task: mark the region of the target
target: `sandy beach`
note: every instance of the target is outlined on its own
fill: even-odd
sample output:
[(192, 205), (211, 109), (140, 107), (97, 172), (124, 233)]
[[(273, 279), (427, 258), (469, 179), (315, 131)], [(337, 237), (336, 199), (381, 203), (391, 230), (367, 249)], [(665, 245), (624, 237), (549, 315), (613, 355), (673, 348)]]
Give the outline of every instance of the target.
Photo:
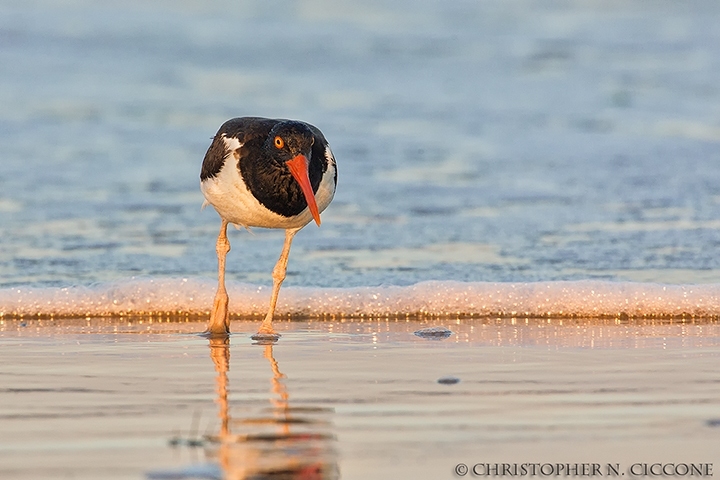
[[(569, 465), (578, 477), (662, 477), (696, 465), (692, 480), (720, 472), (720, 1), (550, 0), (345, 2), (336, 0), (98, 2), (98, 0), (0, 2), (0, 399), (0, 480), (351, 479), (565, 478), (557, 465)], [(199, 187), (202, 160), (219, 125), (241, 115), (296, 119), (316, 125), (331, 143), (338, 170), (337, 191), (318, 228), (311, 224), (296, 236), (277, 310), (281, 340), (275, 345), (254, 345), (250, 337), (267, 311), (273, 268), (284, 243), (281, 229), (230, 230), (227, 275), (233, 334), (227, 343), (202, 337), (217, 285), (218, 214), (204, 204)], [(535, 475), (515, 475), (514, 466), (549, 466)], [(429, 337), (414, 334), (426, 328), (444, 329)], [(511, 469), (499, 476), (493, 466), (507, 463)]]
[[(720, 463), (720, 382), (716, 371), (720, 348), (720, 325), (715, 321), (668, 322), (600, 320), (468, 320), (406, 321), (372, 320), (278, 322), (283, 338), (274, 346), (254, 345), (249, 338), (258, 322), (235, 321), (230, 342), (212, 341), (197, 335), (205, 325), (194, 321), (113, 318), (102, 319), (2, 321), (0, 328), (3, 338), (0, 399), (0, 475), (3, 479), (260, 478), (417, 478), (452, 479), (457, 464), (591, 463), (620, 465), (624, 472), (638, 462)], [(428, 327), (445, 327), (454, 333), (445, 339), (423, 338), (412, 333)]]

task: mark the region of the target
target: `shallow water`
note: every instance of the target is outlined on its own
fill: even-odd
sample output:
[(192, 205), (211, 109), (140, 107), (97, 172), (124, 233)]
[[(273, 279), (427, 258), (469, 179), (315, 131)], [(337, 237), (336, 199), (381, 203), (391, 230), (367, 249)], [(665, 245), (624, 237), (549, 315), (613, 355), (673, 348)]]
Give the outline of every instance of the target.
[[(452, 471), (458, 463), (619, 463), (624, 471), (636, 462), (718, 463), (720, 394), (716, 368), (720, 351), (720, 326), (715, 322), (587, 320), (457, 320), (453, 322), (388, 321), (278, 322), (282, 337), (276, 345), (253, 345), (247, 336), (257, 328), (257, 322), (234, 322), (229, 344), (196, 336), (203, 323), (116, 319), (3, 321), (0, 325), (4, 356), (0, 402), (3, 435), (0, 441), (0, 476), (10, 479), (61, 478), (275, 478), (283, 470), (291, 478), (377, 478), (457, 478)], [(454, 333), (441, 341), (419, 337), (412, 332), (429, 327), (445, 327)], [(452, 377), (459, 382), (440, 381)]]
[[(595, 279), (674, 283), (720, 283), (718, 263), (720, 179), (718, 139), (720, 8), (716, 2), (515, 2), (400, 2), (357, 5), (345, 2), (214, 3), (212, 7), (197, 2), (4, 2), (0, 7), (0, 96), (3, 106), (0, 116), (0, 286), (69, 286), (124, 280), (132, 276), (214, 278), (214, 242), (219, 222), (212, 209), (200, 212), (199, 167), (211, 136), (225, 119), (248, 114), (304, 119), (321, 127), (334, 148), (339, 166), (339, 189), (319, 228), (310, 226), (296, 237), (287, 285), (344, 287), (386, 284), (407, 285), (426, 280), (505, 281), (509, 282)], [(282, 242), (282, 232), (258, 230), (231, 233), (230, 280), (267, 285)]]
[[(720, 333), (720, 216), (720, 88), (720, 4), (714, 1), (500, 1), (290, 2), (54, 2), (0, 2), (0, 478), (9, 479), (268, 478), (270, 471), (302, 478), (454, 478), (458, 463), (589, 462), (619, 464), (624, 473), (635, 462), (719, 462), (720, 412), (717, 369)], [(245, 115), (298, 118), (321, 127), (338, 158), (339, 188), (318, 229), (312, 225), (297, 235), (279, 305), (281, 340), (275, 347), (252, 345), (249, 336), (266, 307), (270, 273), (282, 245), (282, 231), (231, 232), (228, 265), (234, 332), (228, 346), (199, 337), (214, 291), (217, 214), (200, 208), (199, 169), (211, 137), (225, 119)], [(437, 326), (454, 332), (447, 338), (424, 338), (412, 332)]]

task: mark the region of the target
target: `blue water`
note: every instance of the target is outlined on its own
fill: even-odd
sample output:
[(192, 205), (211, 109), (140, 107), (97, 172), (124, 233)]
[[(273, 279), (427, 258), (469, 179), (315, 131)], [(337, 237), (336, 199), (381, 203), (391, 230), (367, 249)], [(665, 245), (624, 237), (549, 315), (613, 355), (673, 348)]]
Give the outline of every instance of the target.
[[(720, 6), (717, 2), (404, 1), (363, 5), (330, 1), (296, 2), (91, 2), (73, 2), (1, 2), (0, 11), (0, 288), (6, 299), (16, 288), (32, 288), (43, 299), (43, 289), (183, 278), (212, 285), (216, 267), (214, 245), (220, 220), (212, 209), (200, 210), (199, 169), (212, 135), (226, 118), (247, 115), (303, 119), (322, 128), (338, 159), (338, 192), (319, 229), (311, 224), (295, 238), (286, 287), (348, 288), (414, 284), (429, 280), (475, 282), (595, 281), (720, 284)], [(282, 243), (282, 231), (231, 232), (227, 279), (234, 285), (266, 286)]]

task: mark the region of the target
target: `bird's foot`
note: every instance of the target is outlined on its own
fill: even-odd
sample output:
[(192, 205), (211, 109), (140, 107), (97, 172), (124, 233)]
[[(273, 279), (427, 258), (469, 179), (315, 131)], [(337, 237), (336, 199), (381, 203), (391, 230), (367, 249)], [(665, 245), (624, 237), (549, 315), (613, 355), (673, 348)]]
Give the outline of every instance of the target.
[(227, 294), (223, 288), (218, 290), (215, 297), (207, 328), (203, 335), (210, 337), (217, 337), (228, 336), (230, 333), (230, 321), (228, 305), (229, 301)]
[(216, 314), (219, 312), (213, 312), (210, 317), (207, 327), (206, 331), (203, 333), (207, 336), (212, 337), (216, 337), (227, 336), (230, 334), (229, 323), (229, 316), (226, 311), (219, 314)]
[(229, 329), (224, 328), (218, 329), (213, 329), (210, 324), (208, 327), (201, 335), (207, 338), (227, 338), (231, 335)]
[(275, 331), (272, 327), (272, 325), (267, 325), (264, 321), (258, 332), (252, 335), (251, 339), (261, 344), (274, 343), (278, 341), (281, 335)]
[(229, 322), (229, 316), (225, 315), (211, 315), (207, 328), (203, 334), (205, 336), (213, 338), (226, 337), (230, 335)]
[(251, 339), (255, 341), (258, 344), (262, 345), (273, 344), (277, 342), (281, 336), (280, 334), (276, 333), (267, 333), (257, 332), (251, 336)]
[(229, 338), (230, 334), (230, 330), (220, 330), (220, 331), (208, 329), (199, 334), (200, 336), (211, 339)]

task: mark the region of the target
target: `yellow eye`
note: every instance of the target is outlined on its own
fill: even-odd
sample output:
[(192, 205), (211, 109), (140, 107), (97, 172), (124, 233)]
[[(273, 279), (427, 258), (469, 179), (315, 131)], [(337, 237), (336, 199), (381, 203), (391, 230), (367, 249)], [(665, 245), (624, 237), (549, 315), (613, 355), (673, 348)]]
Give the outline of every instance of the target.
[(280, 149), (284, 147), (284, 141), (280, 136), (276, 136), (274, 140), (274, 144), (276, 148)]

